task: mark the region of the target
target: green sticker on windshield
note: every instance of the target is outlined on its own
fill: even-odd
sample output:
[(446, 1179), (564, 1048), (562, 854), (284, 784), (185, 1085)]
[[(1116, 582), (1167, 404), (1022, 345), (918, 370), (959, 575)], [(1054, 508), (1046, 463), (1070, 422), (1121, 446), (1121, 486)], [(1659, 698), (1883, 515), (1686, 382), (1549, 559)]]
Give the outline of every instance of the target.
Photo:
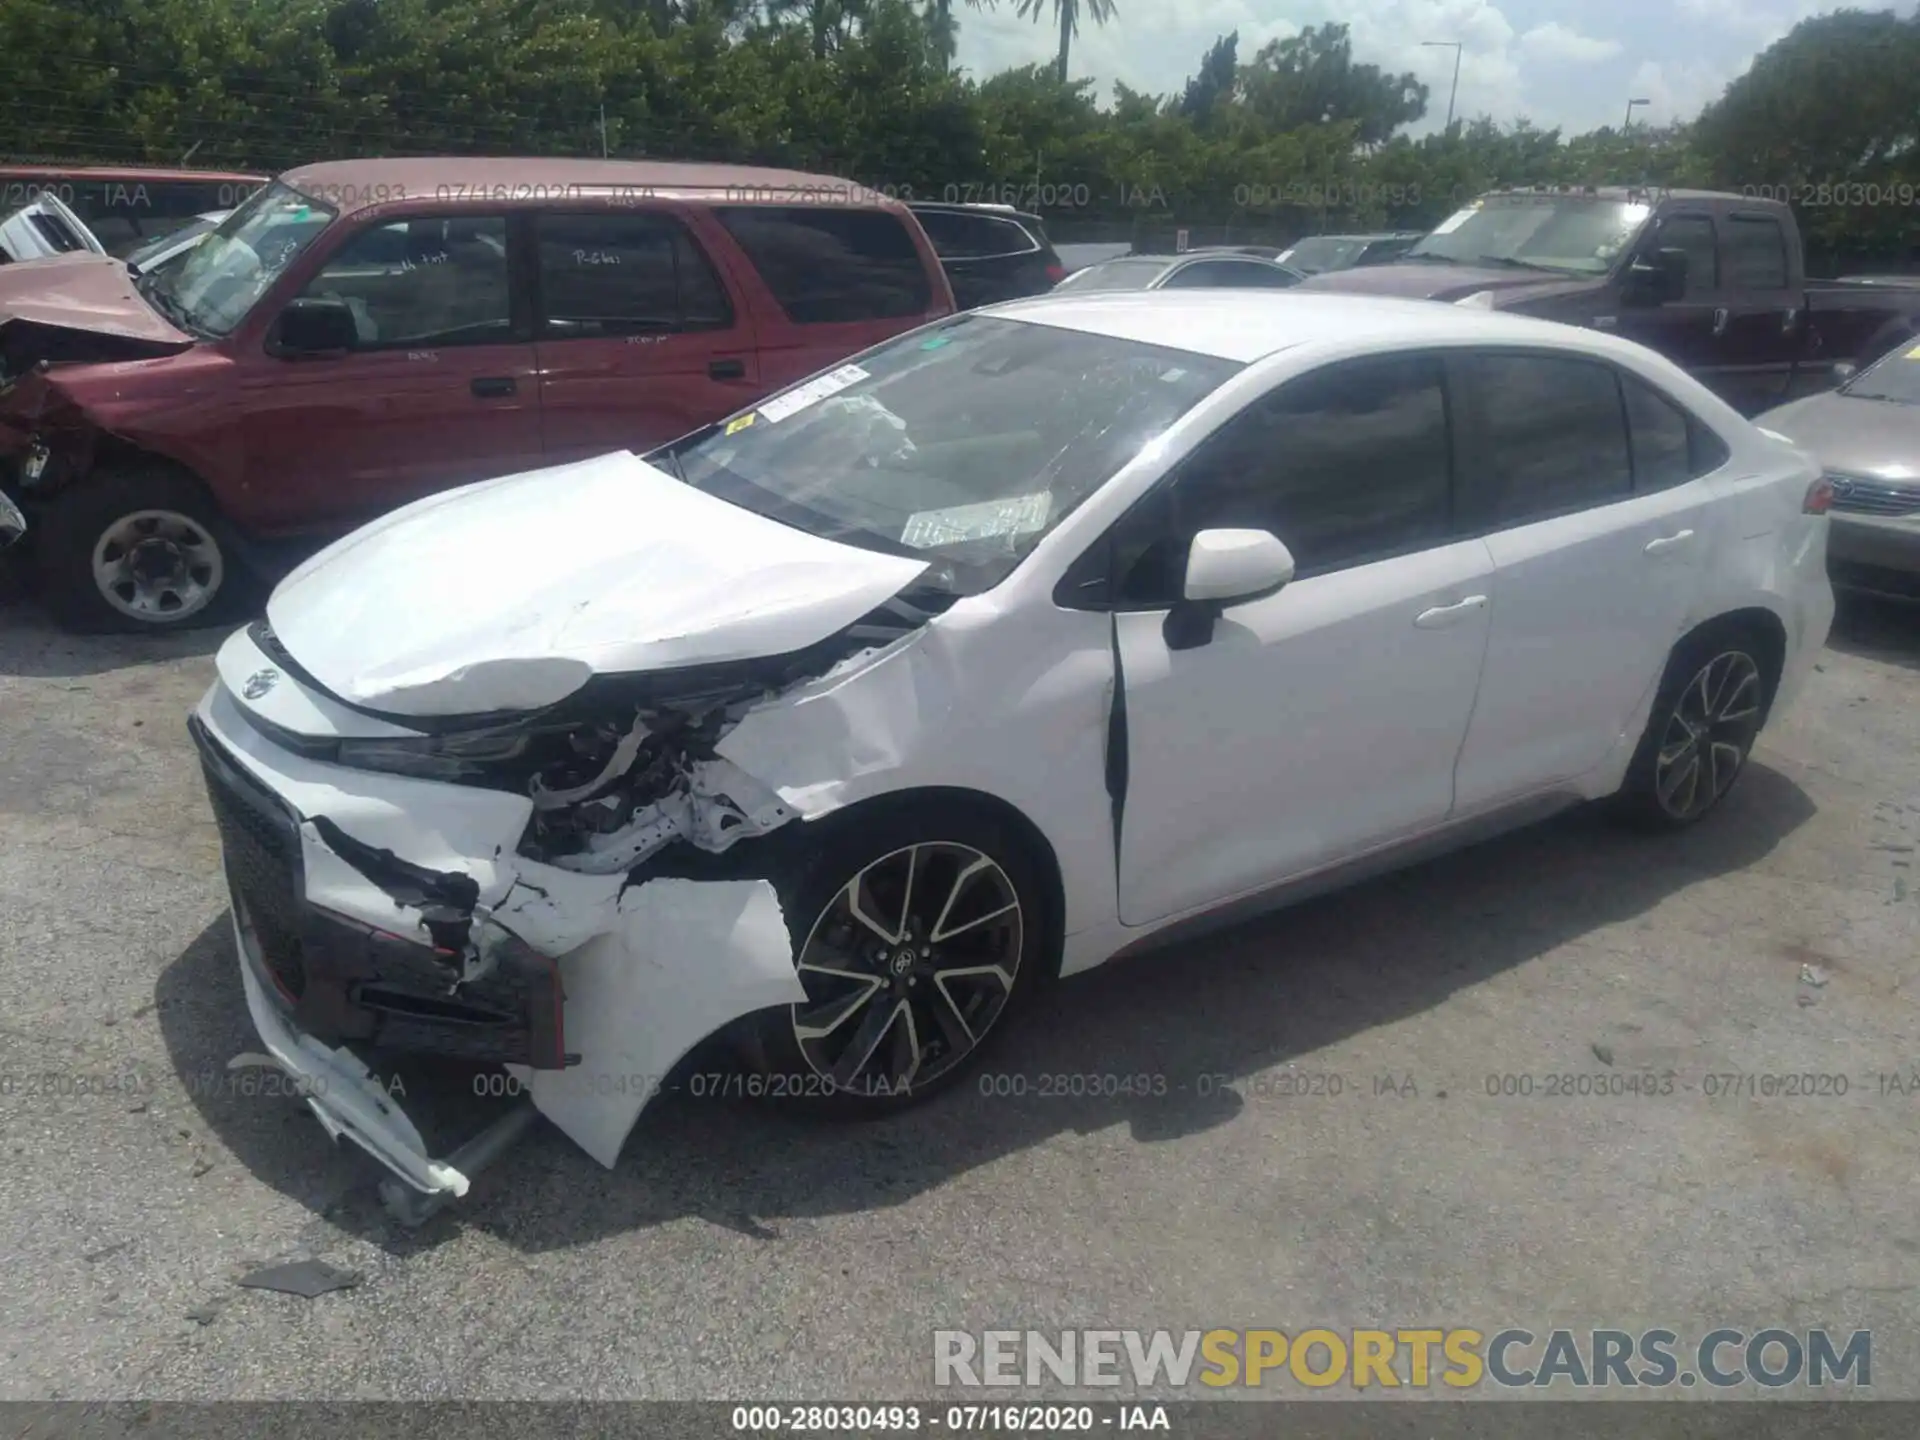
[(918, 347), (922, 350), (932, 350), (947, 345), (950, 341), (950, 337), (944, 334), (932, 336)]

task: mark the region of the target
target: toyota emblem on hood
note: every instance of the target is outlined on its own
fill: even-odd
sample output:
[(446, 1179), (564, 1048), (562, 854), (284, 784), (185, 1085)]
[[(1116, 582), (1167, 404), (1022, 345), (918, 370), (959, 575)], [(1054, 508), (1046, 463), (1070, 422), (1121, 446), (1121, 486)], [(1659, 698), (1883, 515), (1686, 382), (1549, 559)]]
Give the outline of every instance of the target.
[(278, 670), (268, 667), (254, 672), (244, 683), (242, 693), (247, 700), (257, 700), (263, 697), (270, 691), (280, 678)]

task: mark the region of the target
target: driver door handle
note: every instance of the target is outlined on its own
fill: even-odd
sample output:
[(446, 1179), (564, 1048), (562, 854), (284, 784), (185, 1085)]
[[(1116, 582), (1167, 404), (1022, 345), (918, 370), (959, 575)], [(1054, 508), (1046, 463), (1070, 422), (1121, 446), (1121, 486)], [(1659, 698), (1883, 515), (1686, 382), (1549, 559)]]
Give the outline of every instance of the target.
[(1672, 535), (1658, 538), (1647, 543), (1643, 550), (1647, 555), (1658, 557), (1682, 549), (1693, 539), (1695, 532), (1691, 529), (1684, 529)]
[(1444, 628), (1465, 619), (1488, 605), (1488, 597), (1484, 595), (1471, 595), (1453, 604), (1430, 608), (1417, 615), (1413, 623), (1417, 628), (1432, 629)]

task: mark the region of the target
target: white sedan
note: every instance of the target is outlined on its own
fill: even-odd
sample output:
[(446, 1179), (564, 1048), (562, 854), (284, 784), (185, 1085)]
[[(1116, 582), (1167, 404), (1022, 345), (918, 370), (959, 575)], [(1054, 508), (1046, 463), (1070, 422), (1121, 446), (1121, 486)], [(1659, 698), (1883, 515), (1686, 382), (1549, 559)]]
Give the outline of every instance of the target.
[(323, 551), (275, 590), (264, 621), (230, 637), (192, 723), (221, 829), (247, 1000), (269, 1054), (302, 1081), (315, 1112), (424, 1194), (464, 1193), (463, 1164), (434, 1155), (361, 1057), (369, 1048), (499, 1062), (540, 1112), (610, 1166), (642, 1107), (700, 1042), (719, 1035), (746, 1059), (735, 1089), (863, 1110), (915, 1100), (960, 1077), (1042, 984), (1209, 920), (1586, 799), (1670, 829), (1705, 817), (1739, 776), (1758, 732), (1801, 682), (1831, 623), (1825, 487), (1816, 465), (1649, 351), (1591, 331), (1456, 307), (1335, 295), (1154, 293), (1041, 298), (957, 316), (905, 335), (644, 458), (622, 453), (463, 488), (412, 504)]

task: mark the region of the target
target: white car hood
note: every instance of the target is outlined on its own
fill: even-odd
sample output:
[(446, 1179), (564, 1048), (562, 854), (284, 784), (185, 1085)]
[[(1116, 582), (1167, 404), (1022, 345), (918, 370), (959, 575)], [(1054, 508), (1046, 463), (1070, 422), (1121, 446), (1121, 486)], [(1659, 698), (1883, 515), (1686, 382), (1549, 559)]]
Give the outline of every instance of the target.
[(385, 713), (424, 716), (538, 708), (562, 699), (597, 673), (628, 673), (781, 655), (826, 639), (906, 587), (927, 568), (923, 560), (884, 555), (804, 533), (686, 486), (628, 452), (465, 486), (408, 505), (338, 541), (309, 560), (279, 585), (267, 605), (268, 621), (293, 661), (339, 699)]

